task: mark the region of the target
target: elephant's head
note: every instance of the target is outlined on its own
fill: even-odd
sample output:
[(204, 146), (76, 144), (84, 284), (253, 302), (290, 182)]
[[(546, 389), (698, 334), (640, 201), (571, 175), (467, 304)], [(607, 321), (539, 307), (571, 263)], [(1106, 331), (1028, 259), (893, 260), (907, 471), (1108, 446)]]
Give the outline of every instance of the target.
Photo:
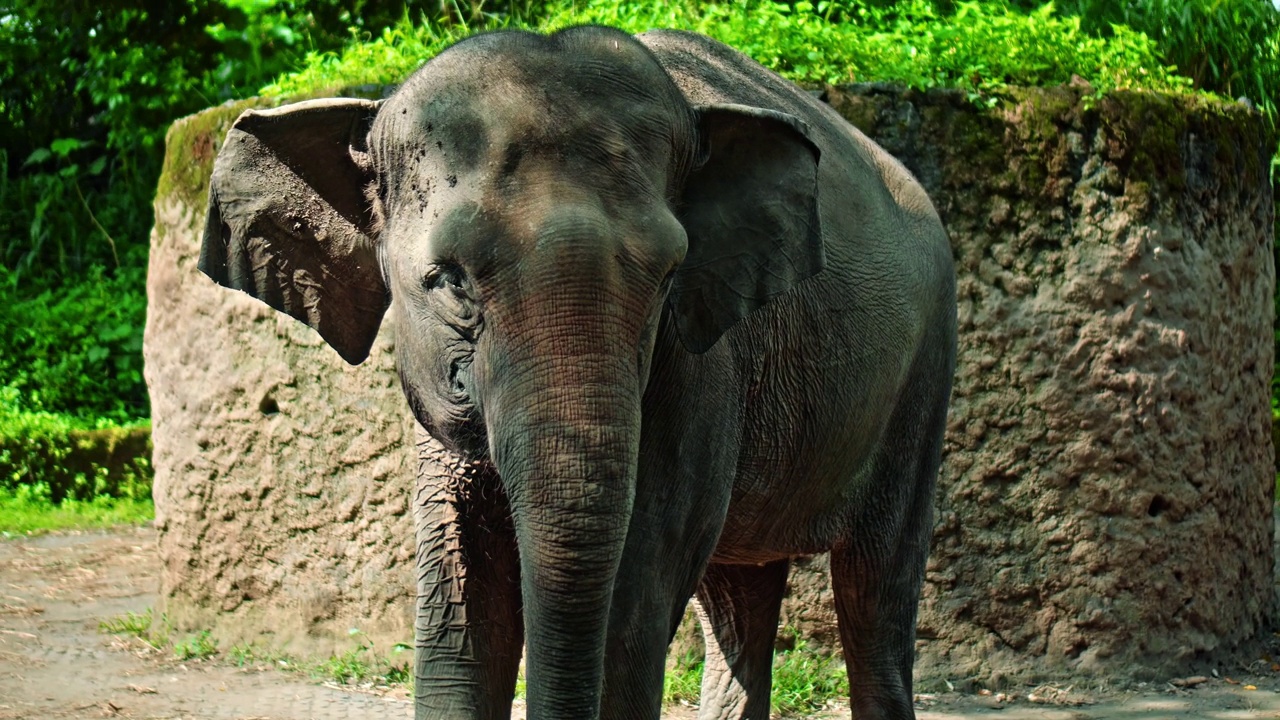
[[(398, 371), (415, 416), (435, 435), (462, 455), (492, 459), (510, 495), (520, 545), (529, 654), (530, 693), (590, 694), (593, 637), (601, 639), (634, 491), (642, 397), (659, 327), (671, 322), (686, 352), (706, 353), (735, 322), (821, 268), (823, 255), (816, 200), (817, 149), (800, 120), (777, 112), (738, 106), (691, 106), (655, 58), (630, 35), (588, 26), (546, 37), (506, 31), (463, 40), (428, 63), (386, 101), (323, 100), (246, 113), (235, 123), (215, 165), (201, 269), (220, 284), (243, 290), (311, 325), (351, 364), (365, 359), (387, 306), (393, 303)], [(568, 642), (589, 663), (566, 677), (534, 680), (544, 659)]]

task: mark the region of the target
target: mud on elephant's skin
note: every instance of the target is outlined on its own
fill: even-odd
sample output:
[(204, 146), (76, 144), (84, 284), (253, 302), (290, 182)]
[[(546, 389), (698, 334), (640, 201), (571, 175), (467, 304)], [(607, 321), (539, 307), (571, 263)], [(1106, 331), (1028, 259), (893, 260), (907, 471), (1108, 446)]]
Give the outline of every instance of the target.
[(923, 191), (900, 165), (820, 102), (724, 45), (693, 34), (658, 30), (635, 38), (606, 28), (584, 26), (545, 36), (510, 31), (477, 36), (440, 53), (384, 102), (335, 98), (246, 113), (235, 123), (215, 164), (201, 270), (311, 325), (350, 363), (363, 361), (390, 304), (401, 384), (424, 434), (415, 507), (419, 572), (415, 663), (418, 718), (507, 718), (522, 648), (526, 648), (529, 718), (658, 718), (666, 649), (689, 597), (696, 593), (708, 647), (700, 716), (707, 718), (767, 718), (771, 655), (790, 558), (829, 550), (842, 643), (858, 718), (911, 718), (915, 613), (928, 549), (933, 495), (955, 354), (954, 270), (945, 232)]

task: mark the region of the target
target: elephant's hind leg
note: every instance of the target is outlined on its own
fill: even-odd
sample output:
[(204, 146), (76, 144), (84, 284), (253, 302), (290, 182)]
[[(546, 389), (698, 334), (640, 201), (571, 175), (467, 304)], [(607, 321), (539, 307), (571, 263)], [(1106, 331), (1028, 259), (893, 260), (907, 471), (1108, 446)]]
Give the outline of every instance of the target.
[[(849, 676), (853, 717), (872, 720), (910, 720), (915, 718), (912, 687), (917, 609), (932, 534), (933, 498), (940, 461), (946, 402), (937, 403), (908, 403), (895, 414), (887, 435), (904, 439), (900, 445), (881, 454), (875, 474), (873, 500), (852, 519), (848, 535), (831, 550), (831, 578), (844, 657)], [(908, 396), (929, 398), (927, 391)]]
[(508, 720), (523, 642), (518, 557), (508, 504), (496, 472), (487, 464), (466, 464), (418, 429), (418, 478), (414, 506), (417, 541), (417, 609), (415, 629), (415, 717), (419, 720)]
[(769, 720), (772, 661), (782, 598), (785, 590), (790, 561), (781, 560), (761, 565), (710, 564), (697, 591), (697, 610), (706, 643), (706, 657), (701, 692), (700, 720)]
[(850, 547), (842, 546), (832, 550), (831, 571), (842, 646), (850, 683), (850, 697), (854, 718), (876, 720), (911, 720), (914, 716), (911, 675), (914, 657), (914, 627), (919, 590), (914, 580), (914, 566), (925, 554), (906, 552), (894, 556), (889, 564), (882, 558), (871, 558)]

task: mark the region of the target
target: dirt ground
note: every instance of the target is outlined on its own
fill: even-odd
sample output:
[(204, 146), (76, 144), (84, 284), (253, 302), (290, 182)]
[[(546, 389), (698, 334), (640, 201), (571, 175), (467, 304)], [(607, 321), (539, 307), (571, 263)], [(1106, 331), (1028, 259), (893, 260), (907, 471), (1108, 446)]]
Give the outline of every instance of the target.
[[(124, 642), (99, 632), (98, 621), (130, 612), (141, 613), (154, 606), (158, 570), (154, 530), (137, 529), (103, 533), (83, 533), (0, 540), (0, 720), (55, 720), (65, 718), (141, 718), (182, 720), (323, 720), (412, 717), (412, 707), (401, 691), (346, 690), (311, 682), (269, 666), (241, 668), (215, 661), (180, 662), (167, 652), (149, 652), (139, 643)], [(1238, 684), (1212, 677), (1188, 690), (1165, 684), (1138, 692), (1084, 692), (1069, 688), (1027, 688), (1013, 697), (954, 694), (918, 696), (919, 720), (966, 720), (977, 718), (1012, 720), (1128, 720), (1140, 718), (1280, 719), (1280, 673), (1232, 676)], [(670, 708), (663, 717), (686, 720), (697, 717), (694, 708)], [(811, 720), (848, 717), (847, 711), (816, 714)], [(518, 707), (516, 717), (523, 720), (523, 709)]]

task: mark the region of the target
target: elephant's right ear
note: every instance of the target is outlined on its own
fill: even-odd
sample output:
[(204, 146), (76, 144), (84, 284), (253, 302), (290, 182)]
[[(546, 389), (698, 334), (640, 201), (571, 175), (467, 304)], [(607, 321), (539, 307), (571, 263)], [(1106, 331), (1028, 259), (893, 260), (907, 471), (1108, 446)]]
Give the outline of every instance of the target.
[(235, 121), (215, 162), (210, 185), (209, 211), (198, 268), (219, 284), (245, 292), (313, 327), (350, 364), (360, 363), (367, 357), (390, 299), (379, 266), (372, 213), (364, 191), (373, 180), (365, 140), (380, 103), (356, 99), (325, 99), (299, 103), (265, 111), (247, 110)]

